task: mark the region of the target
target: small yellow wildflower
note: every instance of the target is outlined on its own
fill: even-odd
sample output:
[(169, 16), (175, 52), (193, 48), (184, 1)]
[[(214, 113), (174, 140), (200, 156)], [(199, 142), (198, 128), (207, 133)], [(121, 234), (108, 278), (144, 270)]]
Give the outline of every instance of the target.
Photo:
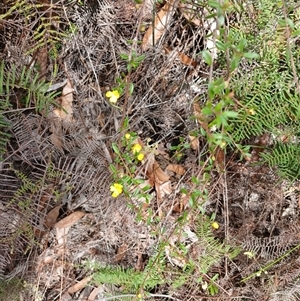
[(143, 153), (139, 153), (137, 156), (137, 158), (140, 162), (141, 161), (144, 159), (144, 154)]
[(114, 184), (110, 186), (110, 191), (112, 192), (112, 196), (116, 198), (117, 197), (122, 193), (123, 189), (123, 185), (116, 183), (114, 183)]
[(212, 228), (217, 229), (219, 228), (219, 224), (216, 222), (214, 222), (211, 224)]
[(130, 133), (126, 133), (125, 136), (125, 137), (128, 141), (131, 137)]
[(244, 252), (244, 256), (245, 255), (250, 259), (254, 258), (255, 257), (255, 253), (251, 251), (246, 251), (248, 252)]
[(254, 115), (256, 114), (255, 110), (252, 108), (248, 110), (249, 114), (253, 116)]
[(110, 99), (108, 100), (112, 103), (116, 103), (119, 98), (120, 98), (120, 93), (116, 90), (112, 90), (114, 91), (109, 91), (106, 93), (106, 97)]
[(224, 149), (226, 145), (226, 142), (225, 141), (221, 141), (220, 145), (221, 149)]
[(133, 154), (136, 154), (140, 152), (142, 148), (143, 147), (139, 144), (137, 143), (133, 145), (132, 150)]

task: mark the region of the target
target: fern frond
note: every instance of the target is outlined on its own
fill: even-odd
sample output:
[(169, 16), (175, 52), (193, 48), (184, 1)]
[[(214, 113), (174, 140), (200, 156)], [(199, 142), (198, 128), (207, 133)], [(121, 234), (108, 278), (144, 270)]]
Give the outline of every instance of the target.
[(300, 281), (299, 279), (293, 284), (291, 284), (287, 286), (283, 290), (276, 292), (271, 295), (271, 297), (270, 301), (283, 301), (281, 300), (288, 301), (298, 301), (300, 298)]
[(95, 274), (94, 277), (94, 281), (98, 284), (109, 284), (120, 285), (125, 287), (125, 292), (133, 293), (137, 293), (137, 292), (143, 285), (146, 290), (149, 290), (160, 284), (165, 282), (162, 275), (162, 269), (159, 273), (157, 268), (151, 268), (151, 275), (147, 274), (146, 270), (143, 272), (136, 271), (133, 269), (125, 269), (121, 267), (116, 267), (108, 266), (100, 268)]
[(212, 232), (210, 223), (208, 217), (202, 216), (200, 221), (198, 221), (196, 234), (199, 239), (198, 243), (202, 250), (203, 250), (202, 254), (200, 253), (197, 260), (197, 264), (201, 269), (201, 273), (205, 274), (209, 271), (212, 266), (218, 263), (223, 259), (225, 254), (231, 258), (236, 257), (240, 252), (239, 248), (227, 245), (221, 242), (215, 238)]
[(245, 250), (255, 253), (257, 257), (262, 258), (269, 260), (273, 260), (281, 256), (288, 251), (291, 247), (297, 243), (296, 239), (294, 237), (290, 237), (290, 240), (287, 240), (286, 236), (279, 236), (263, 238), (251, 236), (246, 238), (242, 245)]
[[(25, 55), (31, 54), (44, 47), (51, 49), (55, 48), (57, 44), (61, 44), (63, 39), (67, 37), (68, 25), (60, 16), (62, 11), (62, 4), (35, 3), (30, 3), (27, 1), (19, 1), (7, 2), (6, 12), (2, 15), (0, 15), (0, 20), (14, 17), (19, 19), (20, 24), (25, 28), (30, 28), (32, 37), (30, 40), (34, 43), (30, 44), (30, 48)], [(63, 26), (66, 31), (62, 30)]]
[(37, 112), (47, 113), (51, 104), (55, 105), (55, 99), (58, 95), (57, 91), (48, 93), (47, 91), (51, 84), (44, 81), (39, 81), (39, 74), (32, 69), (28, 69), (24, 66), (21, 71), (17, 70), (16, 66), (14, 65), (11, 66), (10, 70), (5, 70), (4, 65), (4, 61), (2, 61), (0, 65), (0, 87), (5, 87), (6, 91), (0, 90), (0, 99), (2, 106), (2, 111), (4, 112), (10, 106), (11, 96), (14, 89), (20, 89), (24, 98), (22, 99), (24, 107), (35, 106)]
[[(272, 73), (267, 73), (261, 70), (257, 70), (249, 75), (245, 74), (236, 92), (237, 97), (240, 99), (244, 106), (239, 112), (239, 117), (234, 121), (232, 135), (235, 140), (239, 142), (252, 136), (258, 136), (268, 132), (272, 133), (277, 131), (278, 127), (281, 125), (293, 126), (292, 125), (299, 122), (296, 113), (296, 109), (298, 106), (298, 96), (290, 90), (293, 80), (293, 78), (291, 74), (287, 72), (282, 72), (279, 77), (277, 69)], [(248, 113), (249, 108), (256, 112), (252, 115)]]
[(268, 164), (271, 168), (277, 167), (280, 175), (285, 178), (292, 180), (298, 179), (300, 176), (300, 148), (298, 144), (288, 143), (284, 144), (282, 143), (278, 143), (271, 149), (267, 152), (261, 154), (261, 156)]

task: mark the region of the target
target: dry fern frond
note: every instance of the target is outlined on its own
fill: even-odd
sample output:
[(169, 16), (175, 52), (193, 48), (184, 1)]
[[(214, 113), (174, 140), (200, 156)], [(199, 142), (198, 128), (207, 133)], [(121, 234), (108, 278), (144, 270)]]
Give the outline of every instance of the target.
[(290, 301), (298, 301), (300, 298), (300, 280), (298, 279), (295, 283), (287, 285), (285, 288), (272, 294), (271, 293), (271, 297), (270, 301), (283, 301), (281, 300)]
[(272, 260), (280, 256), (289, 250), (293, 246), (298, 243), (296, 237), (288, 236), (291, 238), (287, 241), (287, 236), (280, 236), (263, 238), (251, 236), (245, 238), (245, 240), (243, 243), (243, 248), (248, 251), (255, 253), (257, 257), (267, 260)]

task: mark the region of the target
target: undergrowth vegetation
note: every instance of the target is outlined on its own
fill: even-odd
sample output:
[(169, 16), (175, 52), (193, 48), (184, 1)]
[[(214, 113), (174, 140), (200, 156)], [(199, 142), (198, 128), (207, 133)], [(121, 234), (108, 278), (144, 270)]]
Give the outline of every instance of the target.
[[(0, 253), (0, 297), (4, 294), (2, 288), (16, 285), (21, 294), (25, 290), (22, 281), (33, 281), (36, 292), (25, 291), (32, 300), (62, 300), (62, 294), (79, 301), (87, 287), (102, 288), (98, 295), (104, 300), (238, 300), (276, 300), (286, 292), (288, 300), (296, 300), (300, 292), (299, 227), (298, 181), (300, 177), (299, 119), (300, 8), (292, 1), (257, 0), (207, 1), (60, 1), (17, 1), (6, 1), (0, 8), (1, 55), (0, 76), (0, 198)], [(71, 220), (67, 218), (77, 212), (81, 215)], [(9, 30), (15, 34), (8, 42)], [(64, 269), (72, 276), (66, 277)]]

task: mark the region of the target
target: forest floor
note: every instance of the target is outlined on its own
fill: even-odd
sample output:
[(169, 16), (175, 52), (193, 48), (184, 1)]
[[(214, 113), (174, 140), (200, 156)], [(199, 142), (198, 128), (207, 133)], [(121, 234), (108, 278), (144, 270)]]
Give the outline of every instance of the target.
[[(209, 125), (201, 116), (212, 78), (227, 77), (225, 58), (211, 46), (215, 19), (200, 4), (194, 6), (188, 1), (171, 1), (164, 3), (148, 1), (138, 4), (130, 0), (104, 1), (98, 0), (74, 7), (58, 4), (50, 18), (48, 10), (43, 11), (48, 19), (58, 15), (65, 21), (58, 25), (64, 33), (68, 23), (69, 36), (53, 50), (50, 46), (55, 39), (32, 53), (27, 52), (35, 46), (23, 37), (28, 33), (17, 26), (12, 29), (19, 33), (7, 42), (5, 26), (0, 27), (3, 52), (2, 58), (7, 69), (14, 64), (20, 70), (34, 61), (41, 79), (54, 84), (50, 86), (61, 94), (55, 98), (57, 107), (51, 105), (49, 113), (35, 111), (35, 99), (24, 105), (22, 88), (13, 88), (14, 95), (11, 99), (12, 109), (5, 114), (11, 126), (12, 137), (8, 144), (1, 168), (3, 179), (0, 185), (3, 192), (6, 178), (12, 177), (9, 165), (20, 171), (42, 188), (29, 190), (36, 222), (32, 223), (35, 245), (32, 249), (24, 251), (26, 266), (20, 271), (17, 264), (25, 262), (12, 255), (11, 266), (5, 268), (10, 280), (0, 292), (0, 300), (62, 300), (183, 300), (211, 301), (216, 300), (298, 300), (300, 293), (300, 185), (298, 181), (290, 182), (279, 177), (274, 169), (262, 163), (260, 154), (273, 138), (268, 132), (245, 139), (244, 144), (250, 145), (249, 156), (241, 156), (240, 152), (221, 140), (212, 148), (209, 139), (214, 130), (207, 130)], [(236, 26), (245, 17), (254, 26), (258, 10), (251, 4), (239, 15), (235, 10), (225, 11), (227, 28)], [(250, 65), (242, 61), (238, 73)], [(209, 49), (210, 57), (198, 55)], [(154, 32), (153, 24), (161, 28)], [(230, 94), (234, 99), (234, 90)]]

